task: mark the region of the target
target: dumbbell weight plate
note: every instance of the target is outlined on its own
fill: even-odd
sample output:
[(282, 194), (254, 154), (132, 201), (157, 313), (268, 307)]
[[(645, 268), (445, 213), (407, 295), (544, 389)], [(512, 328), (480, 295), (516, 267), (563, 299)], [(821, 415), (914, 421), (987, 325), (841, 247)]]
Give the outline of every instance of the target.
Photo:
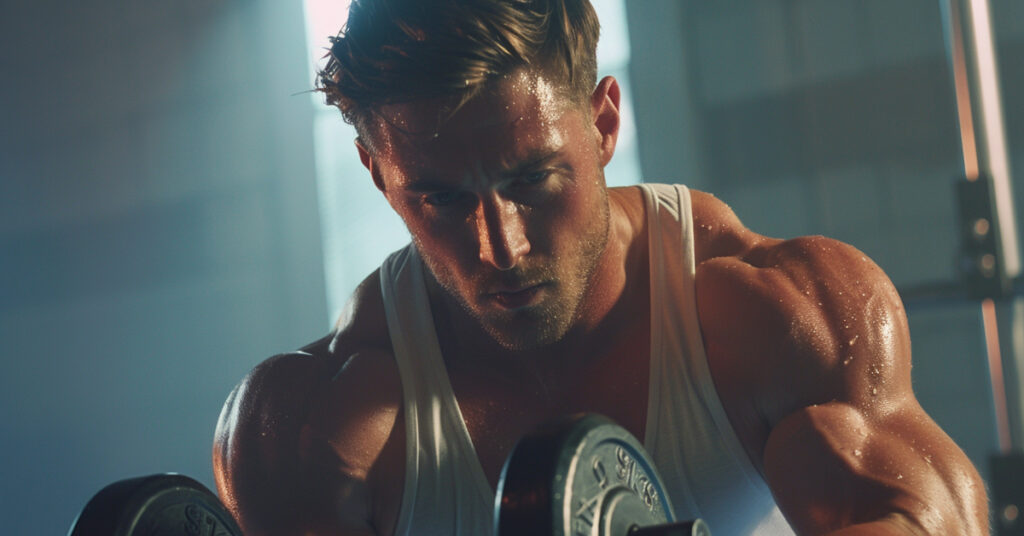
[(241, 536), (241, 530), (225, 507), (209, 489), (193, 479), (180, 474), (158, 474), (115, 482), (104, 488), (93, 497), (78, 516), (69, 532), (69, 536), (193, 536)]
[(641, 526), (670, 523), (675, 520), (670, 501), (652, 462), (640, 443), (627, 431), (606, 418), (592, 414), (572, 416), (553, 422), (520, 440), (506, 462), (498, 487), (495, 508), (495, 530), (499, 536), (530, 534), (551, 534), (558, 536), (601, 534), (610, 518), (603, 513), (622, 508), (620, 515), (614, 516), (614, 523)]

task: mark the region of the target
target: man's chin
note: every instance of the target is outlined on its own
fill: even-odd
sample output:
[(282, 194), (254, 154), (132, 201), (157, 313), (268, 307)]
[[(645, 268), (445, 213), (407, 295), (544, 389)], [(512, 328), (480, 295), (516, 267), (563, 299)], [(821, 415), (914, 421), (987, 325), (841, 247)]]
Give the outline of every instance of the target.
[(557, 342), (557, 339), (517, 333), (499, 332), (488, 330), (491, 337), (494, 341), (506, 351), (518, 353), (537, 350), (545, 347)]
[(480, 319), (483, 328), (497, 344), (506, 350), (514, 352), (521, 352), (540, 349), (559, 342), (564, 336), (566, 330), (560, 329), (556, 322), (552, 322), (549, 318), (506, 318), (502, 319), (492, 318)]

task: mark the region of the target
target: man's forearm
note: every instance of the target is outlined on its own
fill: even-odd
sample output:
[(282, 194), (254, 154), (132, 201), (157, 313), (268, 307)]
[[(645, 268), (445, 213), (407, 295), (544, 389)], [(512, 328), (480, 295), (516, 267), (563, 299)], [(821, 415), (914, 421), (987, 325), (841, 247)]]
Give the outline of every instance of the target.
[[(836, 531), (830, 532), (825, 536), (925, 536), (930, 534), (918, 524), (902, 515), (894, 514), (886, 518), (872, 522), (852, 525)], [(952, 530), (941, 534), (959, 534)]]

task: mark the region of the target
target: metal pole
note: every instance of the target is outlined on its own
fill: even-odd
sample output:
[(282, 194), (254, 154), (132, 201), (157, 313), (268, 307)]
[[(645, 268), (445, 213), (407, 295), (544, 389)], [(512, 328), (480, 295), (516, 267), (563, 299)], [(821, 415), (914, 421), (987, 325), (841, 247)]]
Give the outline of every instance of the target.
[[(990, 269), (995, 268), (1004, 281), (1018, 279), (1021, 269), (1009, 160), (1007, 154), (996, 56), (988, 0), (940, 0), (943, 10), (947, 45), (953, 73), (966, 181), (987, 188), (990, 205), (990, 219), (975, 219), (981, 228), (979, 237), (986, 234), (990, 223), (996, 240), (995, 254), (986, 255)], [(996, 533), (1002, 536), (1024, 536), (1021, 513), (1024, 508), (1024, 488), (1021, 483), (1024, 466), (1024, 420), (1021, 381), (1024, 359), (1024, 301), (1017, 292), (1005, 292), (1008, 285), (1002, 284), (1002, 291), (993, 293), (994, 299), (983, 299), (981, 309), (997, 425), (1000, 452), (990, 458), (990, 481)], [(961, 193), (970, 190), (961, 186)]]
[[(993, 225), (998, 226), (1001, 255), (996, 260), (1008, 278), (1013, 279), (1020, 275), (1021, 265), (1008, 157), (1006, 147), (997, 65), (988, 0), (941, 0), (956, 97), (965, 175), (968, 182), (986, 178), (992, 182)], [(1015, 446), (1020, 447), (1024, 423), (1021, 419), (1018, 382), (1013, 372), (1018, 370), (1024, 348), (1014, 342), (1012, 334), (1024, 333), (1024, 318), (1016, 311), (1015, 298), (1009, 302), (1000, 299), (999, 307), (985, 306), (982, 313), (989, 355), (990, 370), (997, 413), (1000, 449), (1005, 453)], [(997, 332), (999, 344), (994, 344), (990, 336)], [(996, 309), (1003, 318), (996, 320)], [(1000, 359), (999, 346), (1005, 349)]]
[(1011, 183), (1011, 172), (1007, 151), (997, 64), (988, 0), (943, 0), (946, 21), (947, 41), (952, 63), (966, 179), (974, 181), (982, 174), (991, 177), (995, 192), (996, 213), (1002, 233), (1003, 261), (1008, 277), (1015, 278), (1022, 272)]

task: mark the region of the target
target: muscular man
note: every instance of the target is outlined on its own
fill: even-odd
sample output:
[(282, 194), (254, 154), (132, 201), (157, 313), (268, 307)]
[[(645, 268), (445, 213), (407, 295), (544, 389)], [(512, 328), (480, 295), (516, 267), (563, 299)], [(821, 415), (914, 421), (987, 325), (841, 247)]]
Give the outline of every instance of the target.
[(855, 248), (817, 236), (781, 241), (748, 231), (726, 205), (709, 195), (669, 184), (607, 189), (602, 171), (614, 154), (620, 118), (620, 88), (614, 78), (596, 79), (595, 50), (599, 26), (588, 0), (355, 0), (344, 36), (335, 41), (321, 88), (358, 129), (357, 150), (372, 179), (411, 232), (412, 244), (391, 256), (359, 286), (332, 334), (300, 351), (271, 358), (254, 369), (229, 396), (217, 428), (214, 461), (219, 492), (249, 535), (488, 534), (499, 467), (518, 438), (541, 422), (565, 413), (596, 412), (608, 415), (643, 440), (658, 466), (681, 518), (704, 517), (717, 534), (987, 534), (987, 507), (982, 481), (963, 453), (922, 410), (911, 391), (909, 330), (900, 299), (881, 270)]

